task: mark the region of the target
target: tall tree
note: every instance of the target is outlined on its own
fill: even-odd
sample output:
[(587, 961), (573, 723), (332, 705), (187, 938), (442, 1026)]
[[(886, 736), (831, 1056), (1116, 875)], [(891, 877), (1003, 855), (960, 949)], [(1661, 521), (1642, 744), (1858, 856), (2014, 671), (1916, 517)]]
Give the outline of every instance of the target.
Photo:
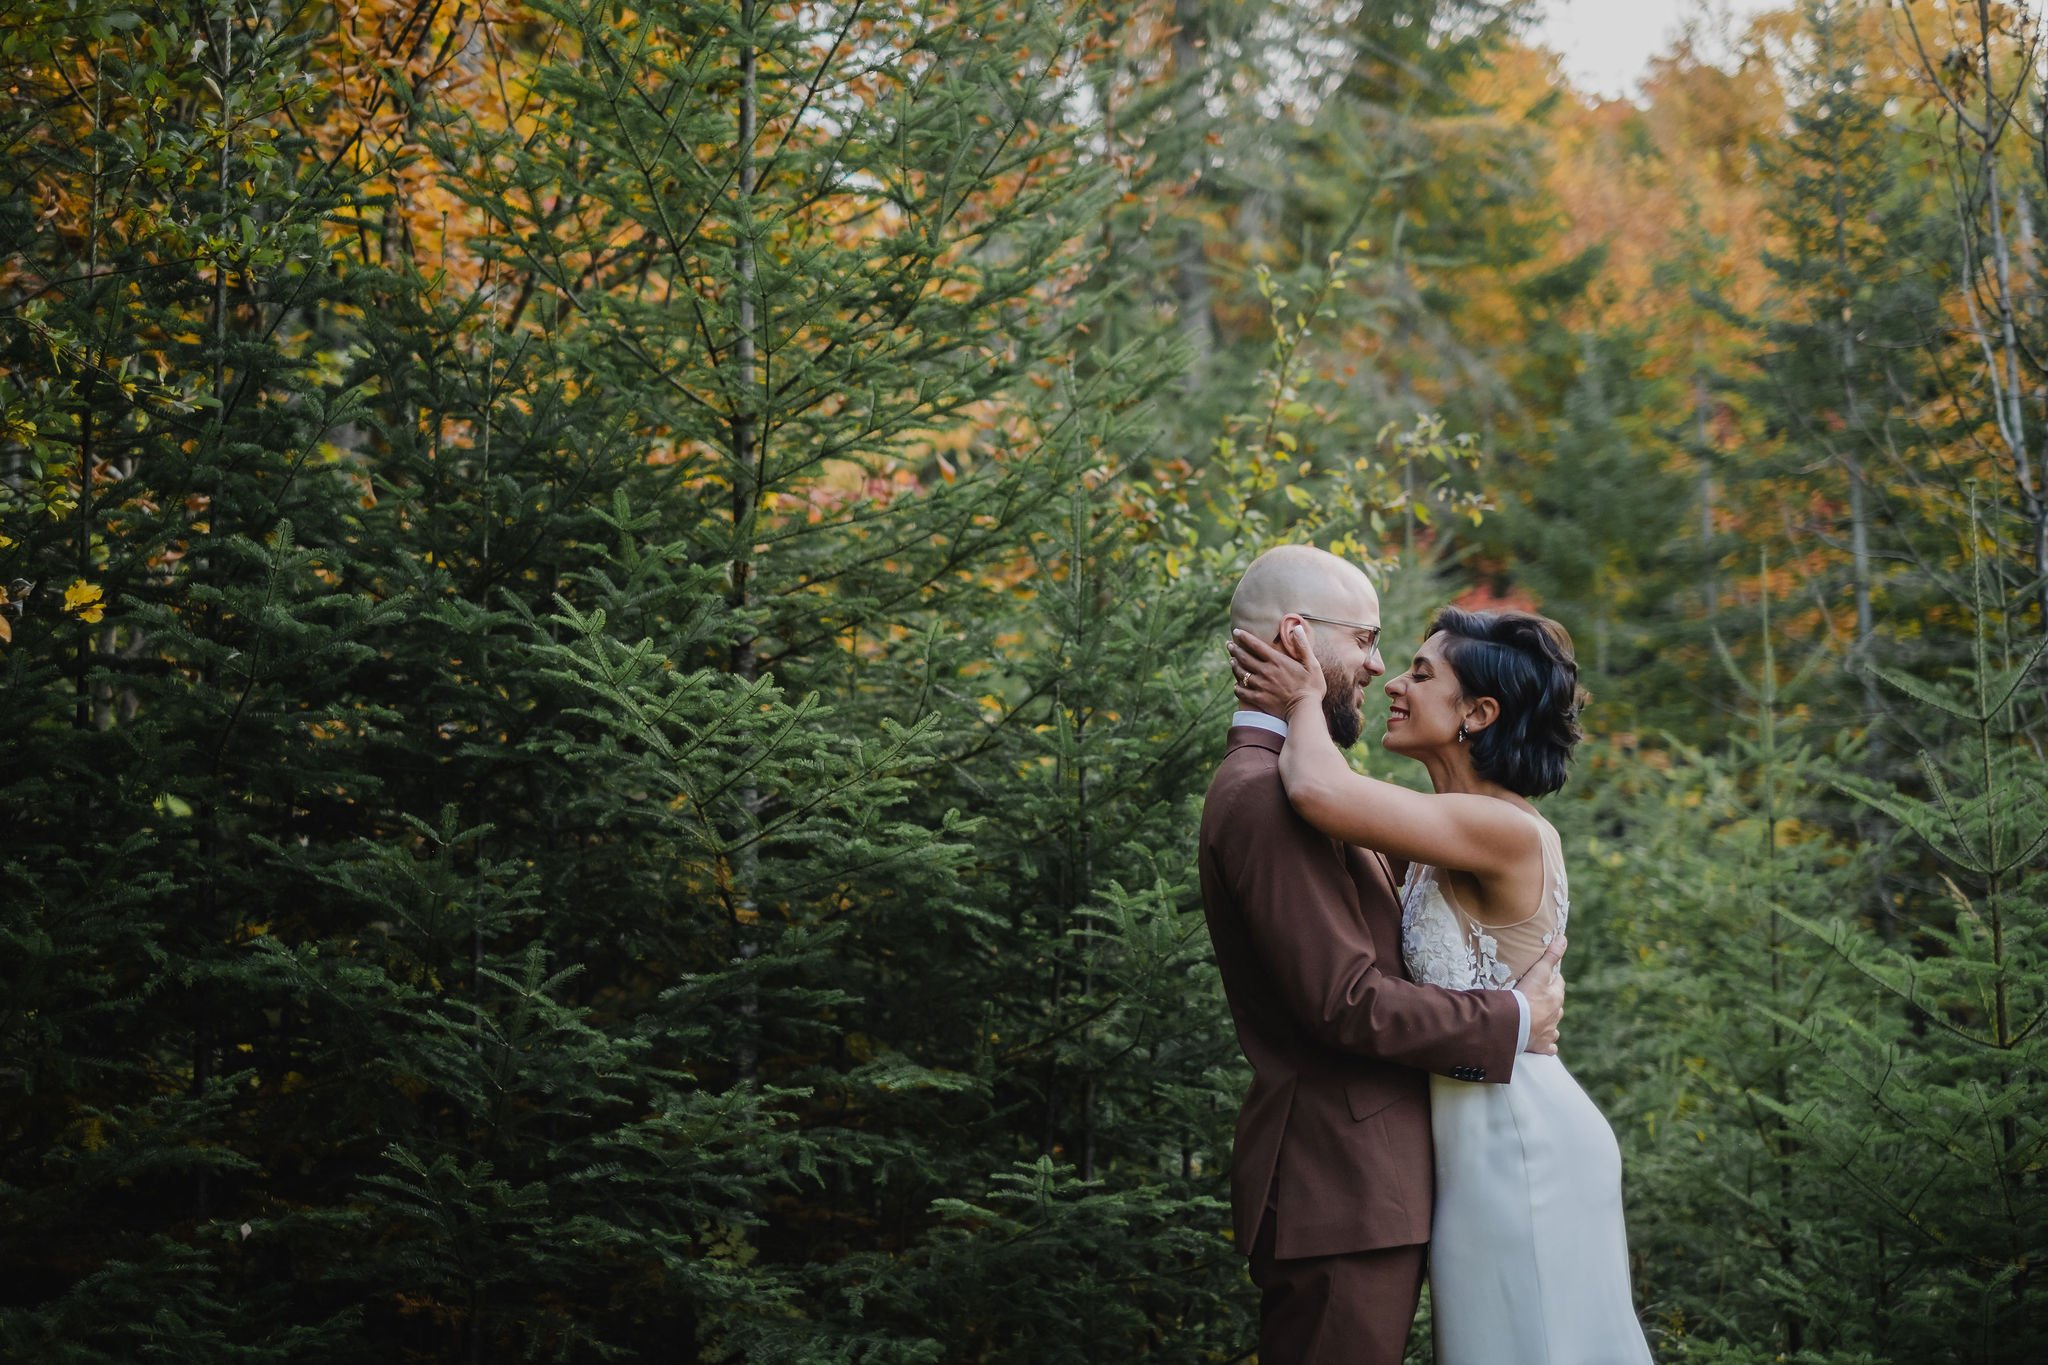
[(1943, 145), (1937, 155), (1956, 232), (1955, 301), (1962, 313), (1955, 354), (1945, 358), (1942, 373), (1963, 439), (1994, 473), (2018, 532), (2014, 571), (2032, 585), (2038, 631), (2048, 639), (2048, 476), (2043, 464), (2042, 378), (2047, 372), (2048, 293), (2044, 293), (2036, 216), (2048, 192), (2048, 166), (2030, 152), (2048, 133), (2048, 110), (2040, 86), (2041, 61), (2048, 30), (2030, 7), (1972, 0), (1925, 22), (1908, 9), (1898, 14), (1902, 40), (1919, 62), (1921, 94), (1935, 101)]

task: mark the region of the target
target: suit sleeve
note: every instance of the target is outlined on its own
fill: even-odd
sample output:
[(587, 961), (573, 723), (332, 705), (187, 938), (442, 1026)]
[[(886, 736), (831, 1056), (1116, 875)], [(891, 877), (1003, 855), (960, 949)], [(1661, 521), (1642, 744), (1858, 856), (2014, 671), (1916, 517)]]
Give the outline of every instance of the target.
[(1219, 824), (1212, 853), (1240, 911), (1255, 948), (1302, 1030), (1324, 1045), (1465, 1080), (1509, 1081), (1517, 1055), (1521, 1008), (1510, 991), (1456, 991), (1416, 983), (1380, 966), (1377, 947), (1366, 929), (1341, 844), (1318, 833), (1282, 803), (1240, 799)]

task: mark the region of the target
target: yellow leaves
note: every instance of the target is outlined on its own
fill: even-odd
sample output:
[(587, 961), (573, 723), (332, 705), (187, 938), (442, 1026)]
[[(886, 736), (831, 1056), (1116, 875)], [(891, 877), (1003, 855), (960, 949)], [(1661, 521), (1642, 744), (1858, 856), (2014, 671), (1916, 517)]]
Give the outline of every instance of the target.
[(714, 1225), (717, 1230), (703, 1241), (704, 1254), (709, 1260), (744, 1266), (752, 1262), (759, 1254), (759, 1250), (750, 1239), (746, 1227), (738, 1223), (722, 1223)]
[(103, 592), (100, 587), (81, 579), (75, 581), (64, 590), (64, 610), (73, 613), (84, 623), (95, 624), (102, 619), (105, 607)]

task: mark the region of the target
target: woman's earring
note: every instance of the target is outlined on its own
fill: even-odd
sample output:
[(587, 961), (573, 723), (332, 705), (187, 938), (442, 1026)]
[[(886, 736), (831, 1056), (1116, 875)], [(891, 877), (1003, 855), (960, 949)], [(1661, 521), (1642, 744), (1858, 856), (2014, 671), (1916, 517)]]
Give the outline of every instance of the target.
[(1468, 732), (1465, 724), (1462, 721), (1456, 733), (1456, 738), (1457, 742), (1462, 743), (1466, 742), (1468, 738)]

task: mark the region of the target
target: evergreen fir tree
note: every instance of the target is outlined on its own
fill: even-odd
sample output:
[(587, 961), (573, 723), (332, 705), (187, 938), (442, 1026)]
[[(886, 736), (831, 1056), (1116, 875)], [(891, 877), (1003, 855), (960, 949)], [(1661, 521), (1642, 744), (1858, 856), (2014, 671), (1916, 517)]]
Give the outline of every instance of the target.
[(1870, 857), (1837, 839), (1825, 823), (1827, 766), (1798, 714), (1831, 678), (1829, 657), (1815, 650), (1797, 670), (1781, 663), (1768, 598), (1760, 602), (1756, 630), (1720, 649), (1724, 685), (1742, 700), (1745, 724), (1713, 752), (1681, 748), (1657, 765), (1612, 743), (1597, 754), (1570, 817), (1584, 841), (1574, 903), (1574, 947), (1588, 1037), (1573, 1044), (1574, 1064), (1623, 1137), (1630, 1238), (1648, 1318), (1675, 1349), (1713, 1340), (1756, 1349), (1760, 1359), (1864, 1344), (1839, 1335), (1846, 1308), (1883, 1277), (1828, 1171), (1816, 1167), (1784, 1113), (1812, 1104), (1817, 1093), (1802, 1028), (1824, 1008), (1855, 1008), (1861, 998), (1798, 928), (1795, 916), (1834, 917), (1868, 878)]
[[(285, 203), (244, 161), (305, 190), (272, 229), (264, 208), (212, 247), (250, 269), (207, 292), (136, 246), (137, 273), (205, 321), (179, 379), (197, 414), (150, 428), (172, 453), (86, 507), (117, 535), (60, 518), (62, 441), (17, 449), (7, 550), (32, 567), (88, 549), (107, 569), (30, 603), (6, 660), (24, 720), (9, 793), (39, 807), (6, 933), (23, 948), (24, 1083), (45, 1097), (10, 1129), (7, 1173), (17, 1245), (77, 1207), (99, 1215), (8, 1310), (9, 1346), (123, 1360), (144, 1331), (170, 1356), (613, 1357), (691, 1341), (705, 1360), (947, 1350), (983, 1328), (907, 1317), (955, 1236), (1041, 1147), (1042, 1123), (990, 1102), (1011, 1061), (980, 1032), (1012, 966), (971, 951), (954, 999), (927, 996), (1001, 891), (967, 876), (969, 824), (948, 808), (1011, 777), (956, 694), (989, 654), (1068, 507), (1048, 492), (1116, 486), (1144, 448), (1143, 404), (1174, 371), (1147, 341), (1080, 360), (1079, 337), (1119, 285), (1092, 231), (1116, 186), (1069, 117), (1090, 32), (1077, 14), (996, 5), (888, 16), (685, 5), (626, 16), (605, 5), (551, 8), (556, 47), (503, 28), (449, 40), (512, 43), (533, 138), (402, 79), (387, 95), (474, 219), (475, 276), (435, 273), (417, 253), (407, 185), (334, 177), (333, 163), (252, 118), (210, 162), (162, 157), (209, 224), (222, 193)], [(1034, 1005), (1060, 1021), (1103, 1006), (1098, 1124), (1113, 1132), (1168, 1084), (1174, 1116), (1109, 1144), (1054, 1244), (1126, 1228), (1097, 1306), (1127, 1333), (1189, 1349), (1238, 1334), (1234, 1253), (1183, 1213), (1211, 1209), (1223, 1110), (1205, 1101), (1224, 1035), (1189, 925), (1186, 869), (1170, 853), (1074, 867), (1046, 944), (1097, 975)], [(175, 82), (271, 117), (310, 39), (249, 14), (204, 46), (173, 24), (146, 35)], [(103, 336), (113, 288), (92, 277), (83, 303), (13, 337), (21, 357)], [(1163, 850), (1194, 777), (1181, 769), (1117, 818)], [(1185, 744), (1188, 688), (1160, 658), (1169, 734), (1133, 731), (1112, 756), (1147, 774), (1152, 746)], [(39, 390), (72, 427), (94, 432), (97, 370)], [(835, 1265), (880, 1257), (883, 1293), (833, 1298)], [(1197, 615), (1172, 608), (1142, 642), (1181, 656)], [(27, 32), (45, 63), (72, 32), (53, 10)], [(157, 77), (125, 66), (105, 97), (140, 99)], [(1051, 1282), (1016, 1311), (1052, 1319), (1065, 1289)], [(94, 197), (87, 127), (65, 169)], [(1021, 884), (1035, 874), (999, 848), (978, 862)], [(90, 657), (123, 646), (145, 661), (131, 677)], [(32, 238), (60, 266), (86, 245)]]
[(13, 1283), (0, 1340), (26, 1357), (127, 1360), (150, 1348), (176, 1358), (286, 1358), (335, 1349), (356, 1311), (337, 1299), (297, 1306), (242, 1231), (281, 1135), (258, 1121), (303, 1081), (277, 1039), (254, 943), (284, 927), (262, 841), (293, 837), (304, 792), (343, 783), (315, 738), (342, 705), (329, 680), (367, 653), (388, 612), (359, 594), (334, 591), (333, 532), (344, 493), (319, 449), (354, 410), (347, 388), (297, 337), (366, 295), (330, 263), (324, 236), (353, 193), (348, 178), (309, 158), (290, 118), (312, 107), (301, 36), (264, 15), (229, 6), (150, 17), (115, 6), (31, 6), (10, 12), (4, 41), (29, 87), (12, 103), (6, 202), (55, 212), (6, 214), (8, 420), (0, 504), (0, 569), (13, 609), (4, 663), (9, 737), (1, 780), (11, 824), (0, 933), (6, 943), (10, 1097), (0, 1169)]
[[(2032, 1269), (2041, 1256), (2044, 1215), (2036, 1167), (2047, 1134), (2034, 1101), (2044, 1080), (2039, 1022), (2048, 1015), (2041, 950), (2044, 879), (2040, 854), (2048, 845), (2048, 788), (2040, 779), (2034, 739), (2041, 724), (2040, 664), (2048, 646), (2014, 629), (2026, 605), (1996, 597), (1979, 518), (1973, 515), (1966, 541), (1967, 578), (1950, 584), (1970, 630), (1966, 656), (1937, 682), (1881, 665), (1874, 671), (1913, 713), (1903, 728), (1936, 737), (1918, 756), (1925, 783), (1904, 792), (1854, 773), (1842, 777), (1844, 787), (1926, 847), (1940, 862), (1938, 884), (1901, 907), (1902, 943), (1840, 918), (1803, 917), (1802, 924), (1858, 973), (1897, 1024), (1873, 1023), (1865, 1011), (1830, 1010), (1809, 1022), (1806, 1038), (1825, 1062), (1832, 1104), (1783, 1112), (1857, 1193), (1873, 1235), (1887, 1239), (1903, 1265), (1878, 1301), (1871, 1326), (1877, 1348), (1896, 1357), (2000, 1362), (2026, 1359), (2048, 1313), (2048, 1298)], [(1951, 1310), (1930, 1318), (1935, 1302)]]
[[(1840, 648), (1849, 658), (1871, 657), (1881, 613), (1915, 608), (1912, 599), (1890, 600), (1891, 582), (1915, 555), (1909, 532), (1924, 522), (1927, 470), (1915, 467), (1900, 449), (1914, 446), (1915, 407), (1929, 387), (1918, 358), (1940, 326), (1931, 257), (1945, 255), (1945, 244), (1930, 234), (1920, 189), (1899, 172), (1900, 153), (1882, 102), (1868, 87), (1869, 39), (1859, 28), (1860, 5), (1816, 2), (1802, 12), (1802, 31), (1811, 41), (1811, 60), (1791, 70), (1790, 132), (1781, 144), (1759, 148), (1761, 167), (1774, 189), (1769, 212), (1782, 248), (1765, 258), (1777, 281), (1778, 312), (1759, 327), (1764, 349), (1754, 395), (1783, 444), (1769, 487), (1811, 491), (1804, 503), (1821, 524), (1786, 528), (1800, 545), (1819, 542), (1823, 555), (1808, 555), (1810, 587), (1828, 616), (1843, 618)], [(1869, 723), (1877, 697), (1865, 688), (1863, 714), (1847, 718), (1860, 727)]]

